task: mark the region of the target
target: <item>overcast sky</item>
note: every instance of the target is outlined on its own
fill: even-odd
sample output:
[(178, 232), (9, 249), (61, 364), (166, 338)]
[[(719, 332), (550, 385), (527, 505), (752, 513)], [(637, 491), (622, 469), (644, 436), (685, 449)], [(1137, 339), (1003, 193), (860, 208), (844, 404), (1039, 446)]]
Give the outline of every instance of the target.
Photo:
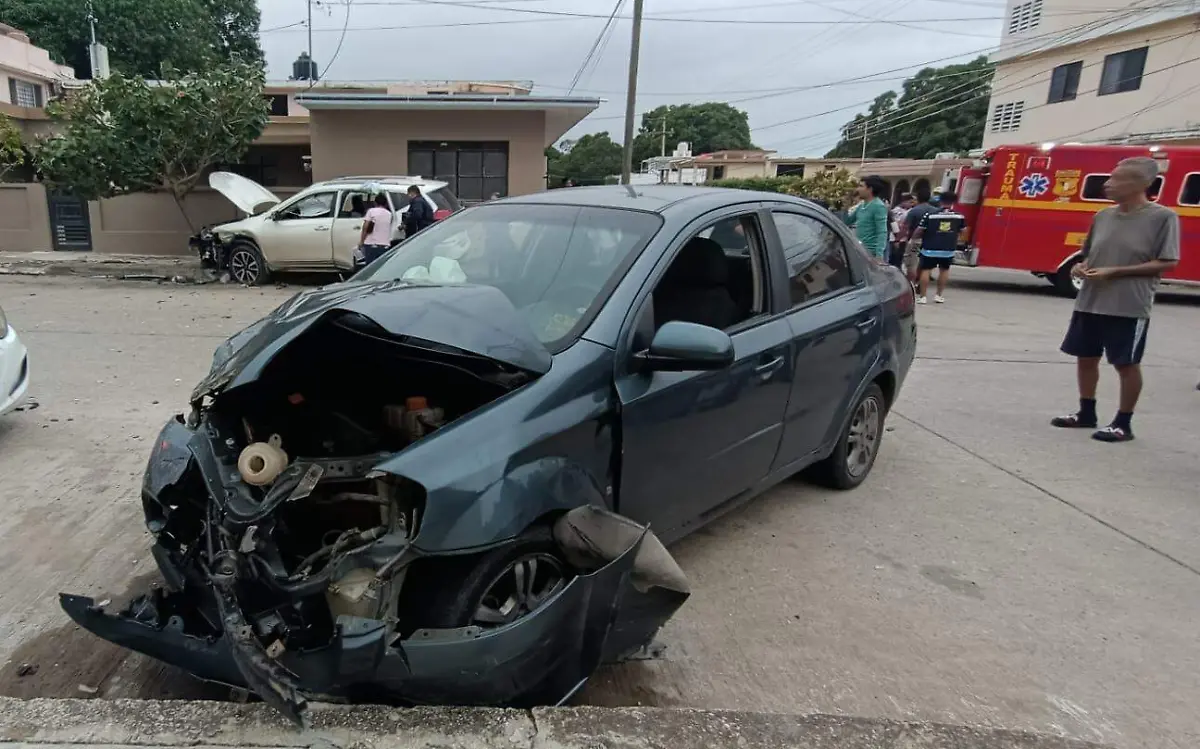
[[(754, 143), (787, 155), (821, 155), (837, 141), (839, 127), (878, 93), (895, 88), (924, 63), (945, 64), (988, 51), (999, 42), (1005, 0), (645, 0), (637, 113), (665, 104), (721, 100), (748, 111)], [(313, 5), (314, 55), (327, 80), (530, 80), (539, 94), (564, 96), (617, 0), (349, 0), (322, 1)], [(615, 140), (621, 140), (633, 0), (627, 0), (596, 63), (588, 67), (573, 93), (608, 100), (569, 135), (608, 130)], [(306, 0), (260, 0), (262, 40), (272, 79), (286, 79), (296, 56), (307, 47)], [(838, 85), (794, 91), (831, 82)], [(338, 52), (344, 24), (348, 29)]]

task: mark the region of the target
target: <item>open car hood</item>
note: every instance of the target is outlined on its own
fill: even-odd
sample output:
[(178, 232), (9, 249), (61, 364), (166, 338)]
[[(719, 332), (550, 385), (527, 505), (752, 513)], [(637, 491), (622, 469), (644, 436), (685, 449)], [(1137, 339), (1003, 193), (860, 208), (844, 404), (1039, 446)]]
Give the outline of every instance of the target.
[(339, 284), (299, 293), (264, 318), (225, 341), (215, 352), (212, 369), (193, 391), (192, 401), (254, 381), (277, 353), (328, 314), (342, 313), (357, 316), (412, 345), (485, 357), (535, 375), (545, 374), (550, 368), (553, 358), (502, 292), (490, 286), (416, 284), (399, 280), (388, 281)]
[(219, 171), (211, 173), (208, 181), (211, 188), (219, 192), (241, 210), (247, 214), (254, 215), (280, 202), (280, 198), (256, 182), (235, 173)]

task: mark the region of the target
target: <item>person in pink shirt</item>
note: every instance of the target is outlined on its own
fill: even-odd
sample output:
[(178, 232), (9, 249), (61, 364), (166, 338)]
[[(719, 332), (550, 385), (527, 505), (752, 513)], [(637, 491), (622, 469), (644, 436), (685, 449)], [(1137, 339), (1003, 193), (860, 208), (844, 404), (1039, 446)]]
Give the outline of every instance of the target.
[(380, 256), (390, 248), (392, 236), (392, 213), (389, 208), (388, 200), (385, 194), (381, 193), (375, 197), (374, 206), (367, 210), (363, 221), (360, 241), (362, 260), (362, 265), (368, 265)]

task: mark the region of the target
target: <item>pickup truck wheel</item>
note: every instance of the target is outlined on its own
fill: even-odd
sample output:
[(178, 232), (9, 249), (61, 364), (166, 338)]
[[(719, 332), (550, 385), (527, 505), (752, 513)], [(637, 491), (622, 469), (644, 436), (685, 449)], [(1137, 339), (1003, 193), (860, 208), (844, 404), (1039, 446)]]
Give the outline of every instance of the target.
[(528, 531), (512, 544), (481, 555), (460, 575), (450, 575), (439, 581), (439, 589), (422, 621), (423, 626), (433, 628), (456, 628), (468, 626), (492, 629), (507, 625), (535, 611), (565, 587), (570, 578), (567, 566), (548, 526), (537, 526)]
[(249, 286), (259, 285), (267, 282), (270, 277), (270, 270), (261, 252), (253, 243), (246, 241), (236, 241), (230, 251), (228, 264), (231, 278), (238, 283)]
[(811, 474), (816, 482), (831, 488), (846, 490), (856, 488), (867, 478), (876, 459), (884, 431), (884, 423), (887, 412), (887, 405), (881, 387), (872, 383), (862, 395), (854, 407), (850, 418), (831, 455), (823, 461), (813, 466)]
[(1082, 262), (1082, 258), (1076, 257), (1068, 261), (1060, 270), (1049, 277), (1057, 294), (1069, 298), (1075, 298), (1082, 289), (1083, 280), (1072, 276), (1071, 273), (1072, 269)]

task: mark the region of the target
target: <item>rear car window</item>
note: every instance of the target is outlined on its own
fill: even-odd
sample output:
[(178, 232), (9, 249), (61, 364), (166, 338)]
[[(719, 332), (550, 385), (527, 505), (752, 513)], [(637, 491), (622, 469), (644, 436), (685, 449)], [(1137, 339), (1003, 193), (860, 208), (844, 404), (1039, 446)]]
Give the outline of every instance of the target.
[(462, 207), (456, 196), (447, 188), (439, 188), (431, 192), (425, 194), (434, 201), (438, 210), (444, 210), (454, 212), (458, 210)]

